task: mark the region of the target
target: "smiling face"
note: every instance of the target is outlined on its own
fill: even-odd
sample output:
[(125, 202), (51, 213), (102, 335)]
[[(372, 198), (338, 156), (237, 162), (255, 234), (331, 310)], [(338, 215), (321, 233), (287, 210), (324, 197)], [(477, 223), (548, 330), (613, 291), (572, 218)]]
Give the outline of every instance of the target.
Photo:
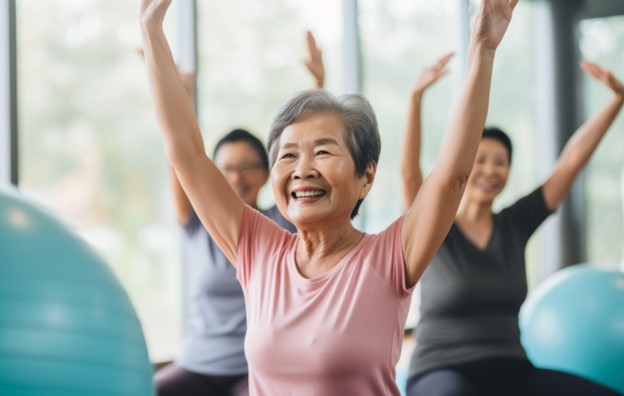
[(509, 154), (508, 150), (502, 143), (495, 139), (489, 138), (484, 138), (480, 142), (474, 166), (467, 183), (465, 194), (469, 199), (484, 203), (491, 204), (496, 196), (502, 191), (505, 186), (508, 179), (510, 169)]
[(346, 141), (346, 131), (340, 118), (332, 113), (316, 113), (294, 124), (287, 126), (281, 134), (278, 147), (277, 159), (271, 171), (272, 185), (277, 204), (281, 212), (297, 227), (322, 223), (326, 225), (346, 222), (350, 223), (350, 215), (357, 201), (364, 198), (370, 189), (374, 178), (375, 168), (374, 163), (368, 166), (364, 175), (359, 178), (356, 174), (355, 164)]
[(262, 159), (257, 151), (252, 145), (245, 141), (236, 141), (222, 144), (218, 150), (215, 157), (215, 163), (224, 175), (229, 183), (246, 205), (256, 208), (258, 195), (261, 188), (266, 182), (268, 177), (268, 172), (263, 168)]

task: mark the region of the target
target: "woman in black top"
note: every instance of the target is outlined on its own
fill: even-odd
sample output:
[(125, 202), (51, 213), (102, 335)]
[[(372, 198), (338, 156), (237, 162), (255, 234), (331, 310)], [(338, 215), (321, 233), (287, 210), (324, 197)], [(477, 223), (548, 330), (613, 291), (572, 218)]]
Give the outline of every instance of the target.
[[(496, 214), (492, 212), (493, 202), (507, 183), (512, 155), (512, 145), (506, 134), (497, 128), (485, 129), (474, 166), (454, 222), (445, 240), (421, 279), (422, 294), (421, 317), (416, 333), (417, 345), (411, 360), (408, 394), (429, 396), (474, 395), (615, 395), (615, 392), (576, 376), (560, 372), (535, 368), (528, 360), (520, 343), (518, 313), (527, 293), (524, 252), (527, 241), (535, 230), (563, 201), (576, 177), (587, 162), (624, 103), (624, 86), (612, 74), (589, 62), (581, 62), (581, 69), (614, 91), (614, 97), (599, 113), (579, 128), (565, 147), (553, 171), (544, 184), (509, 207)], [(419, 162), (420, 142), (420, 106), (423, 92), (444, 74), (451, 54), (441, 58), (434, 66), (424, 70), (413, 89), (408, 119), (403, 141), (402, 166), (405, 202), (411, 202), (422, 181)]]

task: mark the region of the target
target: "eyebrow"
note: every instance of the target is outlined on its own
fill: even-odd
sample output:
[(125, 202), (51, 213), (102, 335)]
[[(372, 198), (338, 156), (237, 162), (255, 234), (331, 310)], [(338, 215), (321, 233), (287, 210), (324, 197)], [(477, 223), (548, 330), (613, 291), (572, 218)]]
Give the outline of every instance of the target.
[[(330, 138), (320, 138), (322, 139), (318, 139), (313, 142), (314, 146), (325, 145), (339, 145), (337, 140)], [(294, 148), (298, 147), (298, 143), (286, 143), (282, 145), (281, 145), (280, 149), (283, 149)]]

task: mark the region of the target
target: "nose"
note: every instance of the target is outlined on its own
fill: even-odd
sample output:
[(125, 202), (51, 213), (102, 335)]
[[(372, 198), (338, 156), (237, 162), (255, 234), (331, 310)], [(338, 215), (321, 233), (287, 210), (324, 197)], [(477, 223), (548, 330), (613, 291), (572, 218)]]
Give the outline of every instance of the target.
[(495, 164), (489, 161), (488, 161), (481, 167), (482, 173), (486, 174), (487, 175), (491, 175), (495, 173), (496, 173), (496, 168)]
[(318, 173), (314, 165), (314, 162), (306, 155), (302, 155), (299, 159), (294, 170), (291, 176), (293, 180), (302, 179), (307, 179), (314, 178), (318, 177)]
[(226, 179), (228, 180), (229, 184), (235, 186), (240, 182), (242, 178), (241, 174), (238, 170), (234, 170), (234, 171), (225, 172)]

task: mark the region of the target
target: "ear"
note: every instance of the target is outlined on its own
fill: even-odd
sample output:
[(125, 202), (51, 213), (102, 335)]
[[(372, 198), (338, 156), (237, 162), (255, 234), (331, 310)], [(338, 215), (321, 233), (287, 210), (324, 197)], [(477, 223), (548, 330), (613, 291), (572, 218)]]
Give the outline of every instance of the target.
[(361, 190), (360, 194), (359, 199), (364, 199), (367, 195), (372, 187), (375, 178), (377, 165), (375, 162), (370, 162), (367, 166), (364, 174), (361, 178)]

